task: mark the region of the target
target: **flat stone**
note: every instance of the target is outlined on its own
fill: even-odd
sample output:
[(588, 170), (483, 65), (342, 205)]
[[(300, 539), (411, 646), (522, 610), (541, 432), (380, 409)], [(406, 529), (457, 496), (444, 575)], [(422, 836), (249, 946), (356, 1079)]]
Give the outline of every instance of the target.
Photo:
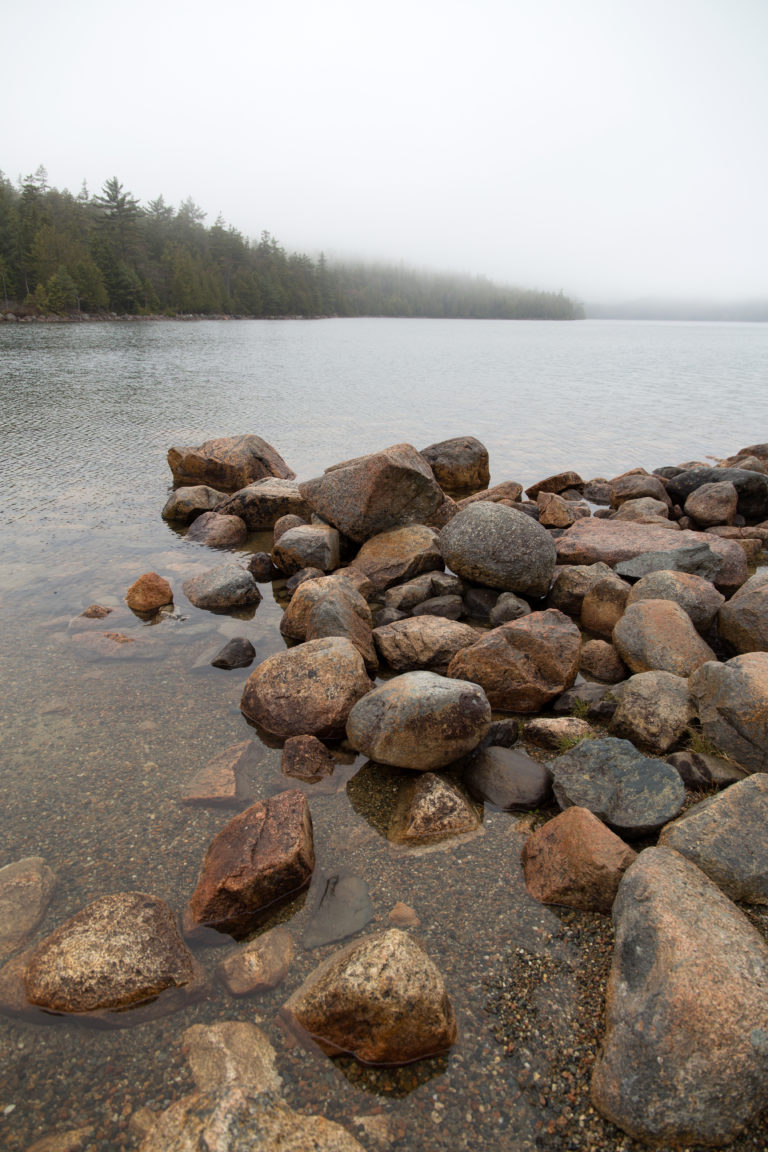
[(28, 857), (11, 863), (0, 869), (0, 961), (4, 959), (28, 941), (42, 921), (56, 885), (56, 876), (41, 857)]
[(440, 547), (446, 564), (454, 573), (467, 580), (520, 595), (543, 596), (549, 590), (556, 559), (554, 542), (546, 530), (529, 517), (498, 503), (478, 502), (463, 508), (440, 533)]
[(199, 1091), (216, 1091), (232, 1085), (260, 1093), (280, 1090), (282, 1082), (276, 1068), (277, 1054), (264, 1032), (255, 1025), (244, 1021), (220, 1021), (210, 1025), (194, 1024), (182, 1033), (182, 1050)]
[(271, 990), (281, 984), (288, 972), (294, 956), (294, 947), (290, 932), (281, 924), (245, 944), (233, 954), (226, 957), (217, 968), (218, 977), (232, 996), (243, 996)]
[(538, 746), (550, 749), (561, 749), (563, 745), (569, 746), (574, 745), (584, 739), (591, 738), (594, 734), (594, 730), (586, 719), (575, 717), (538, 717), (525, 722), (523, 733), (524, 739)]
[(192, 604), (199, 608), (214, 611), (229, 611), (233, 609), (258, 605), (262, 598), (252, 574), (238, 564), (230, 562), (220, 565), (186, 581), (182, 585), (183, 591)]
[(632, 672), (665, 671), (686, 678), (703, 664), (716, 659), (715, 654), (696, 631), (688, 614), (675, 602), (663, 600), (642, 600), (629, 605), (613, 629), (613, 643), (620, 657)]
[(243, 435), (209, 440), (198, 447), (171, 447), (168, 452), (168, 462), (177, 485), (188, 485), (207, 484), (215, 488), (230, 491), (242, 489), (256, 480), (269, 476), (294, 479), (295, 475), (274, 448), (257, 435)]
[(141, 634), (133, 635), (111, 631), (85, 631), (72, 634), (71, 643), (79, 655), (90, 661), (123, 661), (160, 659), (164, 654), (162, 648), (153, 640)]
[(304, 949), (312, 949), (328, 943), (339, 941), (362, 930), (374, 918), (374, 909), (370, 899), (368, 885), (362, 877), (343, 872), (327, 878), (317, 906), (301, 940)]
[(459, 509), (477, 502), (496, 502), (511, 505), (519, 501), (523, 490), (522, 485), (514, 481), (506, 481), (460, 499), (457, 503)]
[(473, 755), (463, 774), (463, 782), (474, 799), (495, 808), (508, 811), (521, 810), (526, 811), (539, 808), (552, 800), (552, 777), (547, 765), (535, 761), (527, 753), (506, 747), (491, 745), (481, 749)]
[(414, 780), (408, 782), (401, 790), (387, 832), (388, 840), (397, 845), (417, 846), (439, 842), (451, 838), (476, 832), (481, 822), (473, 806), (462, 793), (449, 781), (432, 772), (426, 772)]
[(703, 665), (689, 677), (689, 687), (696, 702), (703, 734), (720, 753), (729, 757), (748, 772), (768, 771), (768, 653), (754, 652), (735, 657), (725, 663), (711, 662)]

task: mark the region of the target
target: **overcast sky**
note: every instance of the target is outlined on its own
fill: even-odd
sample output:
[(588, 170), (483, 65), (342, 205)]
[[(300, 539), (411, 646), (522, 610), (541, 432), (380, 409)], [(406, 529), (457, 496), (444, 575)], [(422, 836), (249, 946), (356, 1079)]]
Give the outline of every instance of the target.
[(370, 0), (137, 0), (118, 6), (95, 0), (38, 0), (30, 6), (5, 0), (2, 16), (3, 93), (0, 167), (12, 181), (44, 164), (52, 185), (78, 192), (84, 178), (93, 193), (113, 174), (144, 203), (162, 193), (175, 206), (191, 195), (212, 224), (218, 215), (250, 237), (268, 229), (288, 249), (369, 258), (478, 274), (525, 286), (564, 291), (590, 301), (658, 294), (738, 298), (768, 294), (768, 0)]

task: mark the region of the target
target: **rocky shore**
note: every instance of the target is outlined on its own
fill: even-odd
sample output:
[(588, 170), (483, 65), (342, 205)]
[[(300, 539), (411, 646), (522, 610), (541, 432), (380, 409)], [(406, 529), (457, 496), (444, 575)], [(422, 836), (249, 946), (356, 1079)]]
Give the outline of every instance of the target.
[[(367, 758), (346, 786), (353, 805), (387, 772), (394, 784), (378, 826), (396, 854), (424, 854), (473, 840), (490, 813), (509, 813), (519, 835), (519, 870), (532, 897), (560, 912), (579, 954), (580, 1011), (555, 1027), (541, 1006), (548, 979), (556, 986), (562, 954), (511, 953), (506, 974), (487, 985), (487, 1007), (516, 1085), (546, 1116), (535, 1142), (540, 1148), (763, 1147), (759, 1117), (768, 1104), (768, 953), (761, 909), (768, 904), (768, 575), (760, 566), (768, 536), (768, 444), (755, 444), (714, 467), (701, 461), (585, 481), (573, 471), (547, 477), (525, 491), (513, 479), (491, 486), (488, 452), (466, 436), (418, 450), (406, 443), (330, 466), (323, 475), (301, 482), (273, 446), (251, 434), (169, 449), (174, 486), (162, 513), (197, 548), (218, 550), (217, 563), (177, 588), (160, 573), (144, 573), (126, 592), (127, 607), (145, 621), (172, 612), (178, 599), (219, 615), (259, 606), (267, 583), (285, 608), (279, 625), (285, 646), (258, 662), (242, 684), (240, 708), (257, 735), (222, 751), (188, 780), (178, 802), (236, 810), (201, 853), (200, 874), (179, 925), (169, 906), (144, 891), (105, 894), (42, 938), (37, 933), (56, 881), (44, 859), (27, 858), (0, 870), (0, 1010), (24, 1019), (42, 1011), (120, 1029), (176, 1011), (222, 984), (233, 998), (255, 997), (290, 980), (296, 941), (284, 912), (311, 881), (316, 861), (311, 798), (351, 758)], [(283, 1000), (280, 1027), (323, 1058), (385, 1067), (437, 1059), (457, 1041), (457, 1020), (443, 974), (419, 940), (418, 916), (406, 905), (392, 907), (389, 928), (370, 930), (373, 913), (365, 881), (342, 870), (327, 884), (309, 932), (335, 949)], [(137, 1115), (133, 1135), (142, 1152), (176, 1148), (237, 1149), (259, 1147), (368, 1149), (397, 1143), (292, 1111), (280, 1092), (279, 1030), (269, 1037), (254, 1025), (222, 1021), (192, 1028), (186, 1046), (197, 1090), (161, 1113)], [(72, 644), (89, 660), (151, 658), (151, 638), (136, 639), (111, 609), (94, 605), (71, 625)], [(258, 799), (252, 785), (261, 743), (282, 748), (283, 789)], [(235, 675), (256, 660), (247, 638), (234, 635), (211, 662)], [(197, 953), (212, 937), (231, 939), (219, 968), (208, 970)], [(541, 1069), (524, 1056), (533, 1030), (552, 1055)], [(241, 552), (252, 533), (272, 531), (271, 553)]]

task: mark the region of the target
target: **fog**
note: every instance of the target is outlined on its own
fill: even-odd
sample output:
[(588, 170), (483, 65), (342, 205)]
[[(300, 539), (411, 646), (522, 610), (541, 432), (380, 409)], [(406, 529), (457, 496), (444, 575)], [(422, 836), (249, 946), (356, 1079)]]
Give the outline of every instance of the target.
[(268, 229), (287, 248), (483, 275), (512, 284), (565, 292), (586, 300), (688, 295), (726, 299), (768, 295), (768, 152), (765, 141), (768, 100), (768, 3), (764, 0), (389, 0), (388, 4), (353, 0), (220, 0), (219, 4), (140, 0), (122, 7), (86, 0), (38, 0), (33, 6), (6, 3), (3, 15), (4, 103), (0, 167), (12, 181), (45, 165), (51, 185), (79, 192), (83, 179), (93, 194), (113, 175), (143, 202), (162, 194), (172, 205), (192, 196), (212, 224), (219, 215), (249, 237)]

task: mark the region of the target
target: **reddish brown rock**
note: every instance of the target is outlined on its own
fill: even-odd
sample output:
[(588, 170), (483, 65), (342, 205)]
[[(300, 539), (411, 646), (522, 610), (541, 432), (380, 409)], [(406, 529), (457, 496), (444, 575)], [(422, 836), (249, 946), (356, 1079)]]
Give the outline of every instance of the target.
[(626, 678), (628, 671), (613, 645), (604, 640), (595, 639), (588, 641), (582, 645), (579, 655), (579, 671), (586, 675), (607, 684), (619, 683)]
[(768, 651), (768, 572), (762, 570), (754, 575), (736, 592), (732, 598), (720, 607), (718, 615), (718, 633), (739, 654), (757, 651)]
[(293, 480), (295, 475), (276, 450), (256, 434), (213, 439), (205, 442), (199, 447), (171, 447), (168, 452), (168, 462), (177, 485), (192, 485), (205, 484), (228, 491), (239, 490), (260, 479), (271, 476)]
[(372, 623), (372, 616), (365, 599), (346, 576), (339, 572), (329, 576), (320, 575), (316, 578), (303, 581), (296, 589), (280, 621), (280, 630), (283, 635), (291, 639), (301, 641), (306, 640), (310, 617), (315, 607), (329, 599), (337, 603), (345, 602), (348, 606), (370, 630)]
[(672, 502), (667, 494), (666, 487), (662, 479), (655, 475), (646, 473), (642, 470), (634, 470), (610, 480), (610, 504), (612, 508), (617, 509), (627, 500), (650, 497), (663, 503), (668, 507), (672, 507)]
[(623, 874), (637, 854), (586, 808), (570, 807), (532, 834), (524, 844), (521, 858), (527, 889), (539, 902), (609, 913)]
[(617, 576), (612, 575), (593, 584), (584, 596), (581, 609), (581, 628), (609, 641), (612, 636), (614, 627), (623, 614), (630, 591), (630, 585)]
[(546, 478), (526, 489), (526, 495), (532, 500), (536, 500), (540, 492), (546, 492), (559, 494), (569, 489), (580, 491), (583, 487), (584, 483), (579, 474), (573, 471), (566, 471)]
[(483, 687), (492, 707), (515, 712), (536, 712), (573, 685), (577, 673), (580, 639), (579, 628), (559, 610), (549, 609), (501, 626), (484, 635), (476, 644), (458, 652), (449, 665), (448, 676), (475, 682)]
[(212, 548), (227, 549), (237, 549), (244, 543), (248, 535), (248, 530), (243, 520), (238, 516), (220, 514), (217, 510), (204, 513), (194, 520), (187, 532), (186, 539)]
[(154, 572), (142, 574), (129, 588), (125, 598), (128, 605), (133, 611), (145, 613), (153, 612), (162, 606), (173, 603), (173, 593), (169, 582)]
[(281, 769), (283, 775), (304, 780), (308, 782), (316, 782), (331, 775), (336, 767), (336, 762), (326, 746), (313, 735), (297, 735), (289, 738), (285, 743), (282, 754)]
[(698, 576), (683, 572), (661, 570), (649, 573), (641, 578), (632, 588), (627, 600), (627, 605), (642, 600), (654, 599), (669, 600), (678, 604), (690, 617), (697, 631), (703, 634), (709, 631), (713, 624), (719, 608), (724, 602), (724, 598), (710, 581)]
[(703, 732), (715, 747), (749, 772), (768, 771), (768, 653), (754, 652), (735, 657), (724, 663), (713, 662), (705, 664), (690, 676), (689, 686), (696, 702)]
[(506, 481), (463, 498), (457, 502), (458, 508), (462, 508), (479, 501), (492, 502), (497, 502), (509, 505), (515, 504), (519, 500), (523, 490), (521, 484), (513, 481)]
[(294, 945), (290, 934), (284, 926), (279, 926), (258, 936), (221, 962), (217, 969), (218, 976), (232, 996), (240, 996), (254, 994), (275, 988), (285, 979), (294, 956)]
[(629, 605), (613, 630), (613, 642), (621, 658), (631, 671), (637, 673), (655, 670), (671, 672), (678, 676), (687, 677), (703, 664), (716, 659), (713, 652), (696, 631), (687, 613), (676, 603), (663, 600), (645, 600)]
[(568, 500), (556, 494), (540, 491), (537, 497), (537, 503), (539, 510), (539, 521), (542, 526), (549, 528), (568, 528), (579, 519), (590, 516), (591, 512), (588, 505), (574, 500)]
[(237, 937), (247, 934), (262, 920), (268, 909), (299, 891), (309, 883), (314, 866), (314, 852), (311, 817), (305, 795), (292, 789), (253, 805), (237, 816), (213, 839), (206, 852), (198, 881), (184, 918), (185, 932), (192, 933), (203, 926)]
[(470, 436), (461, 436), (433, 444), (421, 450), (422, 455), (431, 467), (437, 481), (443, 489), (454, 492), (486, 488), (490, 479), (489, 460), (488, 451), (480, 441)]
[(692, 491), (685, 501), (685, 513), (695, 521), (702, 528), (718, 525), (732, 525), (737, 512), (738, 493), (736, 488), (729, 480), (704, 484)]
[(394, 529), (369, 538), (352, 561), (349, 567), (363, 573), (370, 581), (375, 591), (380, 592), (425, 573), (443, 569), (444, 565), (439, 545), (439, 535), (433, 528), (415, 524)]

